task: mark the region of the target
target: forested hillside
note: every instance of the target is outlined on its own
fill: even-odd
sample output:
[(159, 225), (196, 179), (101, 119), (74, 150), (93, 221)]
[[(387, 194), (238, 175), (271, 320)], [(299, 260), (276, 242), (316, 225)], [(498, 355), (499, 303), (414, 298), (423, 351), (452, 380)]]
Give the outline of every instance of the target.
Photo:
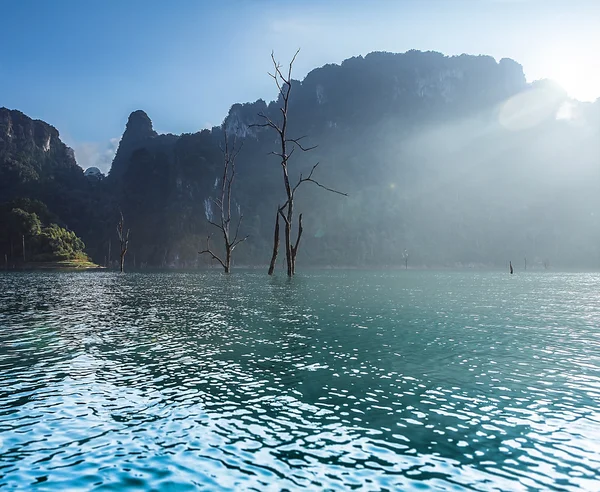
[[(289, 165), (294, 181), (319, 161), (318, 181), (349, 194), (345, 198), (306, 183), (298, 195), (297, 209), (304, 214), (304, 233), (297, 263), (301, 266), (401, 266), (407, 251), (410, 266), (429, 267), (478, 265), (495, 266), (527, 260), (530, 267), (548, 266), (597, 268), (600, 263), (600, 102), (589, 104), (570, 100), (560, 88), (546, 81), (527, 84), (521, 66), (511, 60), (479, 56), (446, 57), (440, 53), (411, 51), (403, 54), (377, 53), (312, 70), (303, 81), (294, 81), (289, 110), (289, 137), (305, 136), (305, 146), (319, 145), (313, 151), (294, 153)], [(237, 160), (233, 210), (244, 215), (241, 230), (249, 239), (234, 252), (235, 265), (265, 265), (269, 262), (276, 209), (285, 196), (279, 162), (270, 152), (277, 151), (277, 135), (268, 128), (257, 127), (261, 112), (276, 122), (281, 101), (259, 102), (233, 105), (222, 126), (185, 135), (160, 135), (142, 110), (131, 113), (108, 177), (86, 177), (54, 128), (15, 111), (0, 109), (0, 200), (8, 211), (18, 208), (14, 199), (39, 199), (54, 218), (50, 221), (75, 232), (86, 243), (86, 251), (99, 263), (117, 259), (115, 227), (121, 210), (131, 231), (128, 265), (191, 267), (207, 265), (211, 260), (197, 255), (211, 229), (223, 158), (219, 147), (226, 133), (242, 147)]]

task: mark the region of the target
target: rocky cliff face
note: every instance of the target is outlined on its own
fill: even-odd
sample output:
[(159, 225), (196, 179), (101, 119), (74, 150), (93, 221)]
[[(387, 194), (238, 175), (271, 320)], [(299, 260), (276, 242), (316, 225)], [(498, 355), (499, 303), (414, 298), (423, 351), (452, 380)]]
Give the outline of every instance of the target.
[(121, 178), (127, 167), (128, 163), (132, 156), (132, 154), (135, 150), (145, 146), (147, 147), (152, 145), (152, 141), (159, 135), (154, 131), (151, 119), (143, 110), (138, 110), (131, 113), (128, 119), (124, 133), (122, 137), (110, 170), (110, 176), (113, 178)]
[(50, 144), (53, 139), (55, 144), (58, 139), (58, 132), (55, 128), (40, 120), (33, 120), (19, 111), (0, 108), (0, 145), (2, 150), (11, 148), (34, 146), (46, 152), (50, 151)]
[(391, 114), (403, 114), (408, 117), (427, 114), (428, 109), (438, 113), (445, 105), (460, 113), (492, 105), (524, 89), (527, 86), (521, 65), (511, 60), (504, 59), (497, 63), (492, 57), (463, 55), (450, 57), (434, 52), (410, 51), (402, 54), (384, 53), (372, 53), (364, 57), (357, 57), (346, 60), (341, 65), (328, 65), (310, 72), (300, 85), (295, 104), (315, 108), (319, 106), (321, 111), (333, 118), (345, 114), (368, 120)]
[(27, 198), (41, 201), (46, 204), (51, 213), (60, 224), (76, 230), (80, 234), (90, 227), (90, 185), (85, 178), (82, 169), (78, 166), (72, 149), (64, 144), (60, 139), (58, 129), (40, 120), (33, 120), (19, 111), (0, 107), (0, 202), (8, 202), (14, 199)]
[(57, 129), (43, 121), (31, 119), (19, 111), (0, 107), (0, 173), (4, 173), (6, 183), (10, 181), (11, 185), (16, 186), (26, 181), (43, 179), (59, 169), (77, 172), (81, 171), (76, 162), (73, 150), (65, 145), (60, 139)]
[[(492, 57), (463, 55), (455, 57), (448, 57), (436, 52), (410, 51), (402, 54), (375, 53), (346, 60), (340, 65), (328, 65), (311, 71), (303, 81), (294, 81), (290, 123), (294, 129), (315, 131), (353, 129), (391, 118), (403, 120), (404, 124), (414, 124), (448, 115), (455, 118), (477, 111), (490, 110), (499, 103), (528, 87), (521, 66), (509, 58), (496, 62)], [(154, 131), (152, 122), (144, 111), (138, 110), (130, 115), (110, 172), (111, 176), (120, 177), (124, 174), (136, 150), (144, 149), (161, 152), (172, 157), (179, 137), (171, 135), (159, 135)], [(279, 115), (279, 101), (269, 103), (259, 100), (253, 103), (233, 104), (224, 122), (224, 130), (240, 139), (259, 141), (269, 137), (268, 131), (251, 126), (264, 121), (257, 115), (262, 112), (276, 119)], [(212, 135), (218, 136), (219, 129)]]
[(73, 150), (63, 143), (56, 128), (40, 120), (33, 120), (19, 111), (0, 107), (0, 201), (7, 201), (15, 198), (26, 197), (47, 202), (53, 213), (62, 217), (71, 224), (79, 223), (78, 213), (72, 213), (72, 197), (85, 187), (85, 181), (82, 169), (77, 165)]
[(148, 116), (143, 110), (138, 110), (131, 113), (128, 119), (122, 141), (127, 142), (140, 142), (150, 138), (156, 137), (158, 134), (154, 131), (151, 119)]
[[(289, 166), (294, 176), (320, 161), (319, 180), (351, 193), (348, 199), (331, 196), (308, 186), (297, 203), (305, 213), (304, 261), (316, 263), (369, 264), (395, 264), (399, 247), (414, 251), (413, 262), (422, 264), (489, 263), (504, 261), (504, 254), (559, 258), (572, 264), (596, 256), (596, 249), (581, 246), (578, 253), (571, 243), (590, 244), (597, 240), (590, 208), (598, 201), (580, 201), (567, 213), (552, 200), (557, 192), (570, 197), (561, 169), (561, 160), (570, 159), (581, 162), (580, 170), (590, 184), (595, 178), (593, 141), (568, 121), (556, 119), (560, 108), (568, 101), (565, 94), (541, 84), (528, 85), (520, 65), (506, 58), (498, 62), (488, 56), (446, 56), (439, 53), (411, 51), (403, 54), (374, 53), (311, 71), (303, 81), (294, 81), (289, 114), (289, 136), (308, 135), (307, 143), (320, 146), (309, 154), (297, 153)], [(276, 158), (268, 155), (278, 144), (271, 130), (251, 126), (262, 121), (256, 114), (263, 113), (278, 122), (279, 101), (233, 105), (221, 128), (169, 139), (155, 135), (145, 114), (132, 113), (113, 167), (122, 171), (126, 192), (122, 200), (143, 237), (144, 251), (138, 255), (151, 263), (168, 263), (194, 259), (195, 247), (210, 230), (206, 223), (219, 177), (220, 157), (218, 149), (223, 129), (243, 143), (236, 183), (236, 205), (243, 212), (245, 231), (253, 237), (238, 253), (238, 261), (261, 262), (260, 252), (268, 251), (272, 228), (272, 216), (282, 192), (280, 171)], [(584, 226), (573, 228), (568, 222), (576, 216), (592, 218)], [(569, 242), (555, 232), (561, 228), (569, 231)], [(580, 124), (589, 130), (596, 127), (590, 121)], [(584, 184), (585, 193), (592, 197), (592, 188)]]
[[(300, 263), (351, 265), (398, 265), (400, 250), (409, 249), (412, 265), (493, 264), (527, 256), (531, 265), (548, 257), (552, 263), (576, 266), (595, 265), (600, 257), (600, 192), (600, 102), (583, 106), (547, 84), (526, 84), (521, 65), (511, 60), (479, 56), (446, 57), (438, 53), (413, 51), (402, 54), (376, 53), (315, 69), (302, 82), (294, 81), (289, 114), (289, 137), (307, 135), (306, 144), (319, 146), (309, 153), (296, 152), (289, 164), (292, 181), (319, 161), (318, 180), (350, 194), (346, 199), (307, 184), (298, 198), (297, 209), (304, 213), (303, 247), (299, 257)], [(142, 111), (131, 113), (107, 180), (81, 184), (75, 180), (45, 181), (41, 189), (52, 211), (90, 231), (78, 230), (97, 261), (102, 262), (114, 231), (116, 212), (122, 209), (131, 232), (130, 257), (150, 265), (192, 265), (198, 263), (198, 247), (212, 230), (207, 221), (212, 214), (223, 160), (219, 150), (225, 130), (244, 146), (238, 158), (233, 207), (245, 216), (241, 232), (252, 236), (236, 253), (236, 262), (248, 264), (264, 264), (272, 240), (274, 212), (283, 195), (280, 165), (270, 153), (277, 149), (277, 137), (271, 130), (254, 126), (262, 112), (275, 121), (280, 119), (279, 102), (258, 102), (233, 105), (222, 126), (182, 136), (156, 134), (149, 117)], [(34, 174), (57, 165), (75, 166), (49, 124), (36, 129), (36, 123), (0, 113), (0, 141), (1, 171), (17, 163)]]

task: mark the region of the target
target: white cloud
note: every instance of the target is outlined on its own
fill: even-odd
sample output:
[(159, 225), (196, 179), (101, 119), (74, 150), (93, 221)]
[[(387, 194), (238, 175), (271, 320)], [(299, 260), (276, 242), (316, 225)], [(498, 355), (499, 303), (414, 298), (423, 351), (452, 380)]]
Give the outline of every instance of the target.
[(84, 170), (90, 167), (98, 167), (103, 173), (107, 174), (109, 170), (117, 150), (119, 144), (120, 138), (115, 137), (106, 142), (86, 142), (76, 143), (72, 146), (74, 150), (77, 162)]

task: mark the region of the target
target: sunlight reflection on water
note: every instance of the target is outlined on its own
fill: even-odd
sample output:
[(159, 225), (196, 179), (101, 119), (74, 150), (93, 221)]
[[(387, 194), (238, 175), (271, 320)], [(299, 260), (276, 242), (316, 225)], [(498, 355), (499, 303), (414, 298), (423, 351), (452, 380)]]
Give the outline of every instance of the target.
[(600, 489), (600, 300), (597, 294), (600, 275), (529, 273), (511, 277), (497, 272), (310, 272), (292, 280), (240, 271), (229, 277), (214, 273), (169, 273), (116, 275), (111, 273), (28, 273), (0, 275), (0, 487), (67, 489), (209, 489), (278, 490), (282, 489), (387, 490), (435, 488), (445, 490)]

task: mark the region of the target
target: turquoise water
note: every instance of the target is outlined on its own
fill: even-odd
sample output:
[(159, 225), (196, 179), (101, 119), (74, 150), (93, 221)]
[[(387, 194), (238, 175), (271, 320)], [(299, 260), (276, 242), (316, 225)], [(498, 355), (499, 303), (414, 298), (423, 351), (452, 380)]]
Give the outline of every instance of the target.
[(75, 490), (458, 490), (600, 490), (600, 275), (522, 272), (512, 276), (502, 272), (305, 272), (292, 280), (268, 277), (262, 272), (237, 272), (228, 277), (217, 273), (114, 274), (110, 273), (0, 273), (0, 489)]

